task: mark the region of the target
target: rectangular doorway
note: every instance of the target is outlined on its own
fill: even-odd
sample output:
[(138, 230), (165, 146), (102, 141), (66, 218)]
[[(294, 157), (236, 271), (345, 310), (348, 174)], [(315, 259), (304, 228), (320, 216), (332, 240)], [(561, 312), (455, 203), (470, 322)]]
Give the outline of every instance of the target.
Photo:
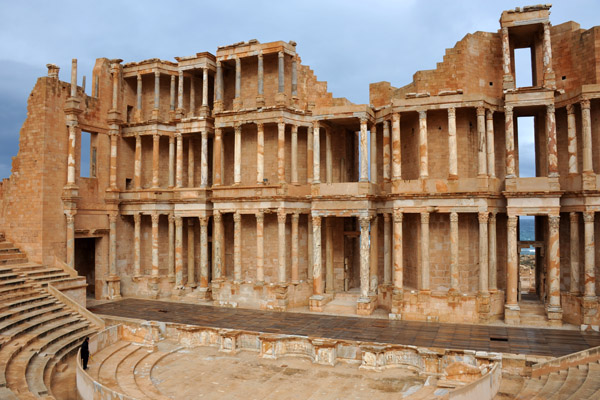
[(87, 285), (86, 291), (86, 295), (94, 297), (95, 295), (95, 272), (96, 238), (79, 238), (75, 240), (75, 269), (80, 276), (85, 276)]

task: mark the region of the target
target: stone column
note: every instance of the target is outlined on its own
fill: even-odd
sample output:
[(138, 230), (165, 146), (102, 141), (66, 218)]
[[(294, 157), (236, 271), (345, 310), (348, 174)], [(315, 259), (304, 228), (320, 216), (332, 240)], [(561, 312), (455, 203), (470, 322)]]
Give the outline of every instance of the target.
[(190, 112), (189, 111), (190, 116), (194, 116), (195, 114), (195, 96), (195, 79), (193, 74), (191, 74), (190, 77), (190, 92), (189, 96), (190, 98), (189, 102)]
[(583, 213), (584, 223), (584, 239), (585, 251), (584, 255), (585, 289), (584, 296), (590, 298), (596, 298), (595, 281), (595, 243), (594, 220), (594, 212), (587, 211)]
[(546, 129), (547, 141), (548, 163), (548, 177), (559, 177), (558, 166), (557, 141), (556, 131), (555, 108), (553, 104), (546, 106)]
[(235, 90), (233, 104), (234, 110), (240, 110), (242, 105), (241, 94), (241, 61), (239, 57), (235, 57)]
[(580, 295), (580, 264), (579, 260), (580, 256), (579, 251), (579, 217), (577, 212), (571, 212), (570, 215), (570, 293), (575, 296)]
[(323, 295), (322, 265), (321, 242), (321, 217), (313, 215), (312, 219), (313, 239), (312, 237), (313, 251), (312, 263), (313, 265), (312, 272), (313, 278), (313, 295)]
[(168, 217), (168, 276), (171, 282), (174, 280), (175, 274), (175, 218), (173, 214), (169, 214)]
[(76, 145), (77, 129), (77, 121), (71, 123), (68, 127), (69, 136), (68, 149), (68, 163), (67, 186), (75, 186), (76, 165), (75, 164), (76, 160), (75, 149)]
[(159, 214), (155, 212), (151, 213), (152, 229), (152, 271), (151, 273), (153, 277), (158, 277), (159, 273)]
[(543, 23), (543, 28), (544, 32), (543, 39), (543, 54), (544, 76), (544, 82), (546, 86), (552, 87), (554, 83), (553, 80), (552, 57), (551, 39), (550, 28), (550, 22), (548, 21)]
[(393, 162), (392, 169), (392, 179), (397, 180), (401, 179), (401, 141), (400, 118), (400, 114), (395, 112), (392, 116), (392, 158)]
[(291, 178), (292, 184), (298, 184), (298, 125), (292, 125), (291, 128), (291, 169), (292, 167), (291, 174)]
[(278, 180), (280, 184), (285, 183), (285, 122), (279, 120), (278, 125), (278, 137), (277, 164), (277, 168)]
[(317, 120), (314, 124), (313, 133), (313, 183), (320, 183), (320, 125)]
[(518, 264), (519, 266), (517, 247), (517, 226), (518, 216), (508, 216), (508, 228), (507, 237), (508, 241), (507, 246), (507, 284), (506, 305), (513, 306), (518, 306), (517, 294), (518, 284)]
[(116, 227), (117, 213), (113, 214), (109, 214), (109, 276), (113, 277), (117, 276), (116, 265)]
[(72, 211), (65, 211), (66, 221), (66, 263), (71, 269), (75, 269), (75, 224), (74, 226), (75, 213)]
[(370, 141), (371, 147), (370, 151), (371, 159), (370, 166), (371, 182), (376, 184), (378, 180), (377, 173), (377, 131), (376, 124), (372, 124), (370, 131)]
[(195, 140), (194, 136), (189, 136), (188, 141), (188, 187), (195, 187)]
[(487, 175), (487, 163), (486, 154), (487, 150), (486, 139), (485, 114), (485, 107), (477, 107), (476, 111), (477, 117), (478, 144), (478, 176), (482, 177)]
[(389, 182), (391, 178), (391, 145), (389, 124), (389, 120), (384, 120), (383, 123), (383, 177), (385, 182)]
[(180, 189), (183, 185), (183, 138), (180, 132), (175, 133), (176, 139), (176, 187)]
[(384, 213), (384, 276), (384, 285), (391, 285), (392, 274), (392, 270), (391, 265), (392, 265), (391, 254), (391, 217), (390, 213)]
[(160, 135), (154, 133), (153, 138), (153, 145), (152, 180), (152, 188), (159, 188), (159, 159), (160, 139)]
[[(73, 98), (77, 96), (77, 59), (72, 59), (71, 80), (70, 97)], [(112, 107), (115, 108), (117, 107)]]
[(169, 173), (168, 182), (169, 188), (173, 188), (175, 185), (175, 140), (174, 136), (169, 136)]
[(487, 212), (479, 212), (478, 216), (479, 224), (479, 292), (483, 294), (488, 294), (488, 279), (489, 275), (488, 262), (488, 227), (489, 213)]
[(577, 145), (576, 123), (575, 114), (575, 108), (573, 104), (566, 105), (567, 114), (568, 136), (568, 168), (569, 174), (578, 174)]
[(489, 242), (488, 246), (489, 250), (489, 289), (494, 291), (497, 290), (497, 250), (496, 227), (496, 213), (492, 212), (489, 219), (489, 229), (488, 233), (489, 237)]
[(175, 75), (171, 75), (170, 90), (170, 109), (171, 111), (175, 111)]
[(206, 110), (208, 110), (208, 68), (204, 66), (203, 71), (203, 76), (202, 107)]
[(307, 263), (307, 278), (309, 281), (313, 279), (312, 263), (313, 257), (313, 232), (312, 221), (312, 217), (309, 213), (307, 220), (307, 258), (308, 262)]
[(429, 247), (429, 222), (430, 216), (429, 212), (423, 212), (419, 215), (421, 215), (421, 290), (428, 291), (430, 290), (430, 270)]
[(199, 217), (200, 231), (200, 288), (206, 290), (208, 287), (208, 278), (209, 274), (208, 267), (208, 217), (204, 216)]
[(213, 213), (213, 221), (214, 225), (213, 234), (214, 238), (213, 255), (213, 269), (212, 274), (213, 280), (220, 280), (222, 276), (223, 250), (222, 231), (223, 233), (222, 216), (219, 210), (215, 210)]
[(460, 280), (458, 264), (459, 260), (459, 230), (458, 221), (459, 217), (457, 212), (450, 212), (450, 243), (451, 247), (450, 252), (450, 289), (454, 291), (459, 291), (459, 284)]
[(332, 183), (332, 154), (331, 141), (332, 129), (327, 128), (325, 133), (326, 155), (326, 182), (328, 183)]
[(257, 180), (257, 184), (264, 184), (264, 127), (263, 123), (257, 123)]
[(509, 41), (509, 35), (507, 27), (503, 27), (501, 31), (502, 43), (503, 65), (503, 89), (510, 89), (514, 88), (514, 79), (511, 72), (510, 50)]
[(256, 244), (257, 249), (256, 252), (257, 276), (257, 284), (264, 284), (264, 212), (260, 209), (256, 214), (257, 233), (256, 236), (257, 241)]
[(141, 238), (140, 231), (141, 217), (141, 213), (136, 213), (133, 215), (134, 219), (134, 277), (138, 277), (141, 276), (141, 244), (140, 242)]
[(139, 72), (137, 75), (137, 80), (136, 107), (141, 116), (142, 104), (142, 76)]
[(221, 167), (222, 163), (222, 131), (220, 128), (216, 128), (215, 133), (213, 153), (213, 172), (214, 176), (213, 181), (213, 186), (218, 186), (222, 185), (222, 171)]
[(286, 271), (287, 266), (286, 263), (286, 246), (285, 233), (286, 215), (285, 210), (279, 209), (277, 213), (278, 223), (278, 279), (279, 283), (284, 284), (287, 282)]
[(448, 108), (448, 135), (449, 157), (449, 179), (457, 179), (458, 177), (457, 147), (456, 124), (456, 111), (454, 107)]
[(234, 226), (234, 282), (239, 284), (242, 280), (241, 250), (241, 214), (237, 211), (233, 214)]
[(208, 133), (205, 129), (201, 134), (201, 181), (200, 183), (201, 187), (206, 188), (208, 185)]
[(292, 95), (293, 97), (297, 97), (298, 93), (297, 92), (297, 60), (295, 56), (292, 59), (292, 78), (291, 76), (292, 82)]
[(223, 77), (221, 61), (217, 60), (216, 65), (216, 72), (215, 95), (215, 99), (214, 108), (216, 112), (221, 112), (223, 109)]
[(548, 250), (548, 270), (549, 292), (549, 308), (560, 308), (561, 303), (560, 296), (560, 256), (559, 235), (560, 219), (559, 215), (548, 215), (549, 227)]
[(292, 240), (291, 259), (292, 263), (291, 268), (291, 274), (292, 284), (299, 284), (299, 261), (298, 246), (299, 234), (298, 236), (299, 214), (295, 212), (292, 216), (292, 233), (291, 242)]
[(257, 100), (256, 98), (257, 107), (264, 107), (265, 103), (264, 96), (264, 78), (263, 55), (261, 51), (258, 55), (258, 65), (257, 70), (258, 68), (257, 77)]
[(325, 285), (325, 293), (334, 293), (334, 282), (333, 255), (333, 217), (326, 217), (325, 224), (325, 258), (326, 262)]
[(360, 121), (360, 182), (368, 182), (368, 168), (367, 131), (367, 118), (361, 118)]
[(580, 102), (582, 113), (583, 153), (583, 174), (593, 174), (592, 149), (592, 132), (591, 123), (590, 100), (585, 99)]
[(369, 296), (376, 296), (378, 289), (378, 248), (379, 250), (378, 241), (378, 229), (379, 219), (376, 213), (371, 221), (370, 244), (370, 263), (369, 286)]
[[(314, 156), (313, 147), (314, 143), (313, 132), (313, 127), (308, 125), (307, 130), (307, 152), (306, 156), (307, 163), (306, 161), (307, 171), (307, 183), (313, 183), (313, 164)], [(309, 222), (311, 219), (309, 217)]]
[(419, 111), (419, 156), (420, 160), (419, 169), (419, 174), (420, 179), (428, 179), (428, 150), (427, 127), (427, 111)]
[(495, 160), (494, 137), (494, 129), (493, 116), (494, 110), (488, 109), (486, 113), (486, 132), (487, 136), (486, 140), (487, 148), (487, 171), (490, 177), (491, 178), (495, 178)]
[(515, 172), (515, 156), (514, 133), (513, 110), (513, 106), (505, 106), (505, 131), (506, 153), (506, 178), (512, 178), (516, 177)]
[(393, 213), (394, 222), (394, 247), (393, 251), (394, 265), (394, 291), (401, 291), (403, 288), (403, 233), (402, 229), (403, 219), (403, 214), (399, 209), (394, 209), (394, 215)]
[(181, 288), (183, 285), (183, 236), (182, 226), (183, 224), (182, 217), (178, 216), (175, 216), (175, 226), (176, 230), (175, 235), (175, 284), (176, 288)]
[(278, 54), (278, 93), (284, 93), (284, 84), (285, 80), (284, 75), (284, 54), (281, 50)]
[(183, 71), (179, 71), (178, 90), (178, 101), (177, 110), (178, 118), (182, 118), (183, 116), (183, 100), (184, 82), (184, 78)]
[(111, 130), (109, 131), (110, 143), (110, 171), (109, 184), (111, 190), (116, 191), (117, 189), (117, 147), (118, 131)]
[(141, 175), (142, 153), (142, 144), (141, 137), (139, 134), (135, 134), (135, 147), (134, 170), (134, 189), (138, 190), (141, 189)]
[(360, 229), (360, 290), (361, 298), (365, 299), (369, 299), (369, 281), (370, 265), (369, 261), (370, 255), (369, 227), (370, 223), (370, 217), (359, 217)]
[(188, 218), (187, 225), (188, 225), (187, 244), (187, 260), (188, 272), (187, 285), (191, 287), (196, 287), (195, 272), (195, 253), (194, 222), (194, 218)]
[[(120, 63), (119, 65), (120, 60), (111, 64), (111, 71), (113, 80), (113, 84), (112, 89), (113, 89), (112, 98), (112, 105), (111, 110), (118, 111), (118, 98), (119, 94), (120, 72)], [(75, 81), (75, 85), (71, 84), (71, 98), (76, 96), (76, 79)], [(75, 90), (75, 94), (74, 95), (73, 90)], [(75, 89), (72, 87), (75, 86)], [(76, 71), (75, 74), (76, 77)], [(73, 74), (72, 77), (73, 80)]]
[(154, 100), (154, 107), (152, 113), (153, 120), (154, 119), (158, 119), (159, 115), (160, 103), (160, 73), (157, 69), (155, 72)]

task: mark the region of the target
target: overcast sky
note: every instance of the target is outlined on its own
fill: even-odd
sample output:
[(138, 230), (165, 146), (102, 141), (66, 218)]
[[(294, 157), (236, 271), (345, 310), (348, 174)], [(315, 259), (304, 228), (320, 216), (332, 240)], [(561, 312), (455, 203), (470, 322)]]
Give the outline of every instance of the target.
[[(83, 74), (88, 77), (88, 93), (92, 67), (97, 57), (120, 58), (127, 62), (155, 58), (168, 60), (205, 51), (215, 54), (218, 46), (254, 39), (264, 42), (279, 40), (295, 40), (303, 64), (311, 66), (319, 79), (328, 81), (328, 89), (337, 97), (345, 97), (356, 103), (368, 103), (369, 83), (386, 80), (397, 87), (410, 83), (416, 70), (431, 69), (443, 58), (444, 52), (468, 33), (479, 31), (497, 32), (501, 11), (528, 4), (511, 1), (418, 1), (414, 0), (364, 1), (347, 0), (343, 1), (312, 0), (294, 1), (150, 1), (36, 1), (0, 0), (0, 153), (0, 178), (10, 176), (11, 158), (18, 153), (19, 130), (26, 116), (27, 98), (38, 77), (46, 75), (46, 63), (55, 63), (61, 67), (60, 80), (70, 81), (70, 63), (72, 58), (79, 59), (79, 83)], [(600, 3), (596, 0), (554, 1), (551, 18), (554, 25), (571, 20), (578, 22), (586, 29), (600, 24)]]

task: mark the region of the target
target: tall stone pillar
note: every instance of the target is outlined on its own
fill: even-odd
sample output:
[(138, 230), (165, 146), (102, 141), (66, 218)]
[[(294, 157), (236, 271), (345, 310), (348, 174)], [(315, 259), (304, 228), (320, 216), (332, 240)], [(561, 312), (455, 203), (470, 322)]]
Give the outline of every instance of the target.
[(183, 138), (181, 132), (175, 133), (176, 139), (176, 187), (180, 189), (183, 185)]
[(242, 271), (241, 258), (242, 260), (241, 251), (242, 247), (241, 242), (241, 228), (242, 230), (241, 221), (241, 214), (237, 211), (233, 214), (234, 226), (234, 282), (239, 284), (242, 280)]
[(370, 131), (370, 154), (371, 158), (370, 167), (371, 182), (376, 184), (378, 180), (377, 177), (377, 131), (376, 124), (372, 124)]
[(591, 115), (590, 106), (590, 100), (585, 99), (580, 102), (582, 114), (582, 125), (583, 147), (583, 174), (593, 174), (592, 149), (593, 149), (592, 140)]
[(318, 121), (314, 122), (313, 137), (313, 183), (320, 183), (320, 125)]
[(508, 106), (508, 105), (504, 107), (505, 109), (505, 131), (506, 153), (506, 178), (512, 178), (516, 177), (515, 170), (515, 152), (513, 111), (513, 106)]
[(575, 296), (580, 295), (580, 269), (579, 238), (579, 217), (577, 212), (571, 212), (570, 215), (570, 293)]
[(313, 241), (312, 239), (313, 249), (312, 254), (313, 256), (311, 261), (313, 266), (312, 268), (313, 282), (313, 295), (310, 300), (311, 310), (320, 308), (320, 303), (323, 299), (322, 261), (321, 246), (321, 217), (319, 216), (312, 215)]
[(428, 150), (427, 127), (427, 111), (419, 111), (419, 157), (420, 161), (419, 166), (419, 175), (420, 179), (428, 179)]
[(333, 217), (326, 217), (325, 224), (325, 257), (326, 263), (325, 286), (325, 293), (334, 293), (334, 279), (333, 272), (334, 274), (333, 261)]
[(400, 114), (395, 112), (392, 116), (392, 159), (393, 163), (392, 168), (392, 179), (397, 180), (401, 179), (401, 141), (400, 118)]
[(517, 247), (517, 225), (518, 217), (516, 216), (508, 215), (507, 236), (507, 288), (505, 310), (505, 321), (510, 324), (518, 324), (520, 320), (520, 314), (518, 302), (518, 264), (519, 266)]
[(391, 144), (389, 124), (389, 120), (384, 120), (383, 123), (383, 178), (385, 182), (389, 182), (391, 179)]
[(179, 71), (178, 88), (178, 95), (177, 114), (177, 118), (179, 119), (183, 118), (184, 111), (183, 107), (183, 103), (184, 81), (184, 76), (183, 71)]
[(284, 52), (280, 51), (278, 54), (278, 85), (277, 102), (280, 106), (285, 100), (284, 85), (285, 87), (284, 66)]
[(299, 235), (298, 237), (299, 223), (299, 214), (295, 212), (292, 216), (292, 226), (291, 239), (292, 243), (291, 256), (291, 276), (292, 284), (299, 284), (299, 264), (298, 243)]
[(488, 229), (489, 213), (487, 212), (479, 212), (478, 216), (479, 224), (479, 292), (482, 294), (487, 294), (489, 290), (488, 285), (489, 272), (488, 267)]
[(76, 164), (75, 166), (76, 159), (75, 150), (76, 146), (77, 128), (77, 122), (73, 121), (68, 127), (69, 137), (68, 147), (68, 151), (67, 186), (71, 187), (75, 186)]
[(548, 217), (549, 225), (548, 253), (548, 269), (549, 291), (549, 302), (547, 311), (549, 320), (560, 323), (562, 316), (560, 293), (560, 254), (559, 237), (560, 219), (559, 215), (551, 215)]
[(384, 213), (384, 276), (384, 283), (386, 286), (392, 284), (392, 273), (391, 246), (392, 242), (391, 233), (391, 217), (390, 213)]
[(261, 51), (258, 55), (258, 63), (257, 70), (258, 68), (257, 77), (257, 92), (256, 103), (258, 108), (264, 107), (265, 103), (264, 94), (264, 66), (263, 55)]
[(584, 240), (585, 250), (584, 257), (585, 289), (584, 296), (590, 298), (596, 298), (595, 279), (595, 243), (594, 220), (594, 212), (590, 211), (583, 212), (584, 226)]
[[(307, 130), (307, 151), (306, 155), (307, 177), (307, 183), (313, 183), (313, 168), (314, 158), (313, 144), (314, 146), (313, 127), (308, 125)], [(311, 219), (309, 217), (309, 222)]]
[(423, 212), (420, 214), (421, 218), (421, 287), (420, 289), (424, 291), (430, 291), (430, 269), (429, 246), (429, 224), (430, 216), (429, 212)]
[(177, 289), (182, 288), (183, 284), (183, 222), (181, 216), (175, 216), (175, 281), (175, 285)]
[(117, 148), (118, 130), (113, 130), (109, 130), (110, 144), (110, 171), (109, 182), (110, 190), (117, 191)]
[[(113, 62), (111, 65), (111, 71), (113, 80), (112, 104), (111, 111), (118, 111), (119, 83), (120, 85), (120, 69), (121, 67), (119, 63), (123, 60), (118, 60), (118, 62)], [(75, 85), (71, 84), (71, 97), (75, 97), (76, 93), (76, 71), (75, 72)], [(73, 80), (73, 71), (72, 73), (72, 82)], [(73, 90), (75, 90), (75, 94), (74, 95)], [(72, 88), (75, 86), (75, 89)]]
[(257, 184), (264, 184), (264, 127), (263, 123), (257, 123), (257, 180)]
[(298, 184), (298, 125), (292, 125), (291, 128), (291, 169), (292, 167), (291, 174), (291, 178), (292, 184)]
[(134, 188), (137, 190), (141, 189), (141, 176), (142, 154), (142, 146), (141, 135), (137, 134), (135, 136), (135, 148), (134, 171)]
[(196, 287), (196, 281), (195, 277), (196, 273), (195, 262), (195, 245), (194, 222), (194, 218), (188, 218), (187, 223), (187, 260), (188, 272), (187, 285), (190, 287)]
[(202, 99), (202, 107), (204, 111), (204, 115), (208, 115), (208, 89), (209, 85), (208, 78), (208, 68), (204, 66), (203, 71), (203, 78)]
[(293, 98), (297, 98), (298, 93), (297, 92), (297, 60), (295, 55), (293, 58), (292, 56), (292, 78), (291, 76), (292, 82), (292, 96)]
[(325, 139), (326, 149), (325, 153), (326, 157), (326, 183), (332, 183), (332, 150), (331, 143), (332, 129), (328, 128), (325, 132)]
[(450, 247), (451, 245), (450, 254), (450, 290), (455, 291), (459, 291), (459, 284), (460, 280), (458, 264), (459, 250), (459, 230), (458, 221), (459, 217), (457, 212), (450, 212)]
[(142, 76), (139, 72), (137, 75), (136, 100), (136, 105), (137, 111), (141, 118), (142, 104)]
[(277, 170), (278, 180), (280, 184), (285, 183), (285, 122), (279, 120), (278, 125), (278, 140), (277, 145), (278, 143), (277, 158)]
[(215, 112), (219, 112), (223, 111), (223, 74), (221, 61), (217, 60), (216, 65), (216, 74), (215, 93), (215, 97), (214, 108)]
[(160, 134), (153, 134), (153, 149), (152, 172), (152, 188), (159, 188), (159, 160), (160, 138)]
[(379, 236), (378, 231), (379, 219), (376, 213), (371, 220), (370, 245), (370, 257), (369, 290), (369, 296), (376, 296), (378, 291), (378, 286), (379, 282), (378, 277), (378, 248), (379, 250), (378, 241)]
[(495, 160), (494, 137), (494, 130), (493, 115), (494, 111), (489, 108), (486, 112), (486, 131), (487, 139), (486, 137), (487, 153), (487, 171), (490, 177), (491, 178), (495, 178)]
[(175, 111), (175, 81), (176, 79), (175, 75), (171, 75), (170, 88), (170, 111), (173, 112)]
[(360, 182), (368, 182), (368, 166), (367, 129), (367, 118), (361, 118), (360, 121)]
[(457, 152), (457, 147), (456, 124), (456, 111), (454, 107), (448, 108), (448, 135), (449, 157), (449, 179), (458, 179)]
[(195, 116), (195, 108), (196, 110), (195, 101), (195, 96), (196, 98), (195, 89), (195, 79), (193, 74), (191, 74), (190, 77), (190, 84), (189, 103), (189, 107), (190, 109), (189, 116)]
[(547, 138), (548, 166), (548, 177), (558, 177), (559, 174), (558, 169), (557, 139), (556, 132), (555, 106), (552, 104), (546, 106), (546, 134)]
[(370, 265), (369, 261), (370, 255), (370, 246), (369, 233), (370, 217), (359, 217), (360, 229), (360, 297), (368, 301), (369, 297), (369, 281)]
[(221, 212), (216, 209), (213, 213), (213, 221), (214, 225), (213, 234), (214, 238), (213, 255), (213, 267), (212, 274), (213, 280), (222, 280), (222, 276), (223, 250), (223, 239), (222, 234), (223, 230), (222, 217)]
[(256, 254), (257, 276), (257, 284), (264, 284), (264, 212), (260, 209), (256, 214), (256, 221), (257, 227), (256, 240), (257, 238), (256, 247), (257, 247)]
[(285, 233), (286, 215), (285, 210), (279, 209), (277, 213), (278, 223), (278, 280), (281, 285), (287, 283), (286, 268), (287, 270), (286, 259), (286, 237)]
[(555, 88), (555, 77), (552, 66), (552, 52), (551, 43), (550, 24), (549, 20), (543, 23), (544, 34), (543, 37), (543, 54), (544, 76), (544, 86), (550, 88)]
[(201, 134), (201, 179), (200, 186), (205, 189), (208, 185), (208, 133), (205, 129)]
[(509, 35), (507, 27), (503, 27), (501, 31), (502, 44), (503, 64), (503, 89), (512, 89), (515, 87), (514, 82), (514, 78), (511, 71), (511, 62), (510, 57), (511, 53), (509, 43)]
[(307, 266), (307, 277), (309, 281), (313, 279), (313, 232), (312, 221), (312, 217), (309, 213), (307, 220), (307, 261), (308, 259)]
[(77, 97), (77, 59), (72, 59), (71, 80), (70, 95), (71, 99)]
[(152, 269), (151, 273), (153, 277), (158, 277), (159, 273), (159, 215), (156, 211), (151, 214), (152, 230), (151, 228), (152, 236)]
[(496, 212), (492, 212), (489, 219), (489, 228), (488, 232), (489, 238), (489, 242), (488, 246), (489, 250), (489, 288), (492, 292), (497, 290), (497, 244), (496, 221)]
[(133, 215), (134, 219), (134, 277), (138, 277), (141, 276), (141, 237), (140, 233), (141, 215), (140, 213), (136, 213)]
[(221, 128), (216, 128), (215, 133), (213, 153), (213, 172), (214, 176), (213, 181), (213, 186), (218, 186), (222, 185), (222, 132)]
[(117, 239), (116, 229), (117, 213), (112, 213), (108, 215), (109, 219), (109, 275), (107, 279), (108, 287), (108, 299), (117, 299), (121, 297), (120, 290), (120, 279), (117, 273), (116, 267), (117, 253), (117, 247), (116, 243)]
[(233, 105), (234, 110), (240, 110), (242, 106), (241, 91), (241, 61), (239, 57), (235, 57), (235, 92), (234, 96)]
[(568, 146), (568, 168), (569, 174), (578, 174), (578, 168), (577, 151), (578, 153), (577, 144), (576, 121), (575, 114), (575, 108), (573, 104), (566, 105), (567, 114)]
[(155, 72), (154, 99), (154, 106), (152, 112), (152, 119), (156, 121), (159, 117), (160, 103), (160, 73), (157, 69)]
[(195, 187), (195, 172), (194, 174), (195, 168), (195, 140), (194, 136), (189, 136), (188, 141), (188, 187)]
[(174, 136), (169, 136), (169, 169), (168, 186), (171, 190), (175, 185), (175, 140)]
[(206, 292), (208, 289), (208, 279), (209, 275), (208, 256), (208, 217), (204, 216), (199, 216), (200, 232), (200, 290)]
[(393, 214), (393, 265), (394, 263), (393, 279), (394, 283), (392, 295), (392, 302), (389, 317), (391, 319), (401, 319), (401, 315), (403, 307), (403, 234), (402, 230), (403, 214), (399, 209), (394, 209)]
[(171, 212), (168, 216), (168, 277), (170, 282), (173, 282), (175, 277), (175, 217)]
[(73, 211), (65, 211), (66, 221), (66, 263), (71, 269), (75, 269), (75, 224), (74, 226), (75, 212)]
[(477, 115), (478, 146), (478, 176), (482, 177), (487, 175), (487, 163), (486, 154), (487, 150), (486, 139), (485, 114), (485, 107), (477, 107), (476, 111)]

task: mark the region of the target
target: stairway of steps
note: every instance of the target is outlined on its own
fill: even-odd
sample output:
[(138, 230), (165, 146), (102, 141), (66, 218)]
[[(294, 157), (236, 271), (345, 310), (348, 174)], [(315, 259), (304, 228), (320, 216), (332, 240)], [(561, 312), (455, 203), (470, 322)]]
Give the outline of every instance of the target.
[(540, 300), (536, 299), (531, 299), (529, 300), (522, 300), (519, 302), (520, 312), (520, 325), (523, 326), (546, 327), (552, 327), (547, 317), (546, 312), (544, 305)]
[(71, 284), (80, 285), (85, 278), (71, 276), (60, 268), (47, 267), (29, 262), (23, 253), (0, 234), (0, 399), (54, 399), (51, 392), (52, 375), (57, 365), (68, 356), (74, 354), (78, 349), (84, 337), (94, 334), (99, 330), (82, 315), (74, 311), (49, 293), (45, 288), (50, 283), (59, 283), (67, 286)]

